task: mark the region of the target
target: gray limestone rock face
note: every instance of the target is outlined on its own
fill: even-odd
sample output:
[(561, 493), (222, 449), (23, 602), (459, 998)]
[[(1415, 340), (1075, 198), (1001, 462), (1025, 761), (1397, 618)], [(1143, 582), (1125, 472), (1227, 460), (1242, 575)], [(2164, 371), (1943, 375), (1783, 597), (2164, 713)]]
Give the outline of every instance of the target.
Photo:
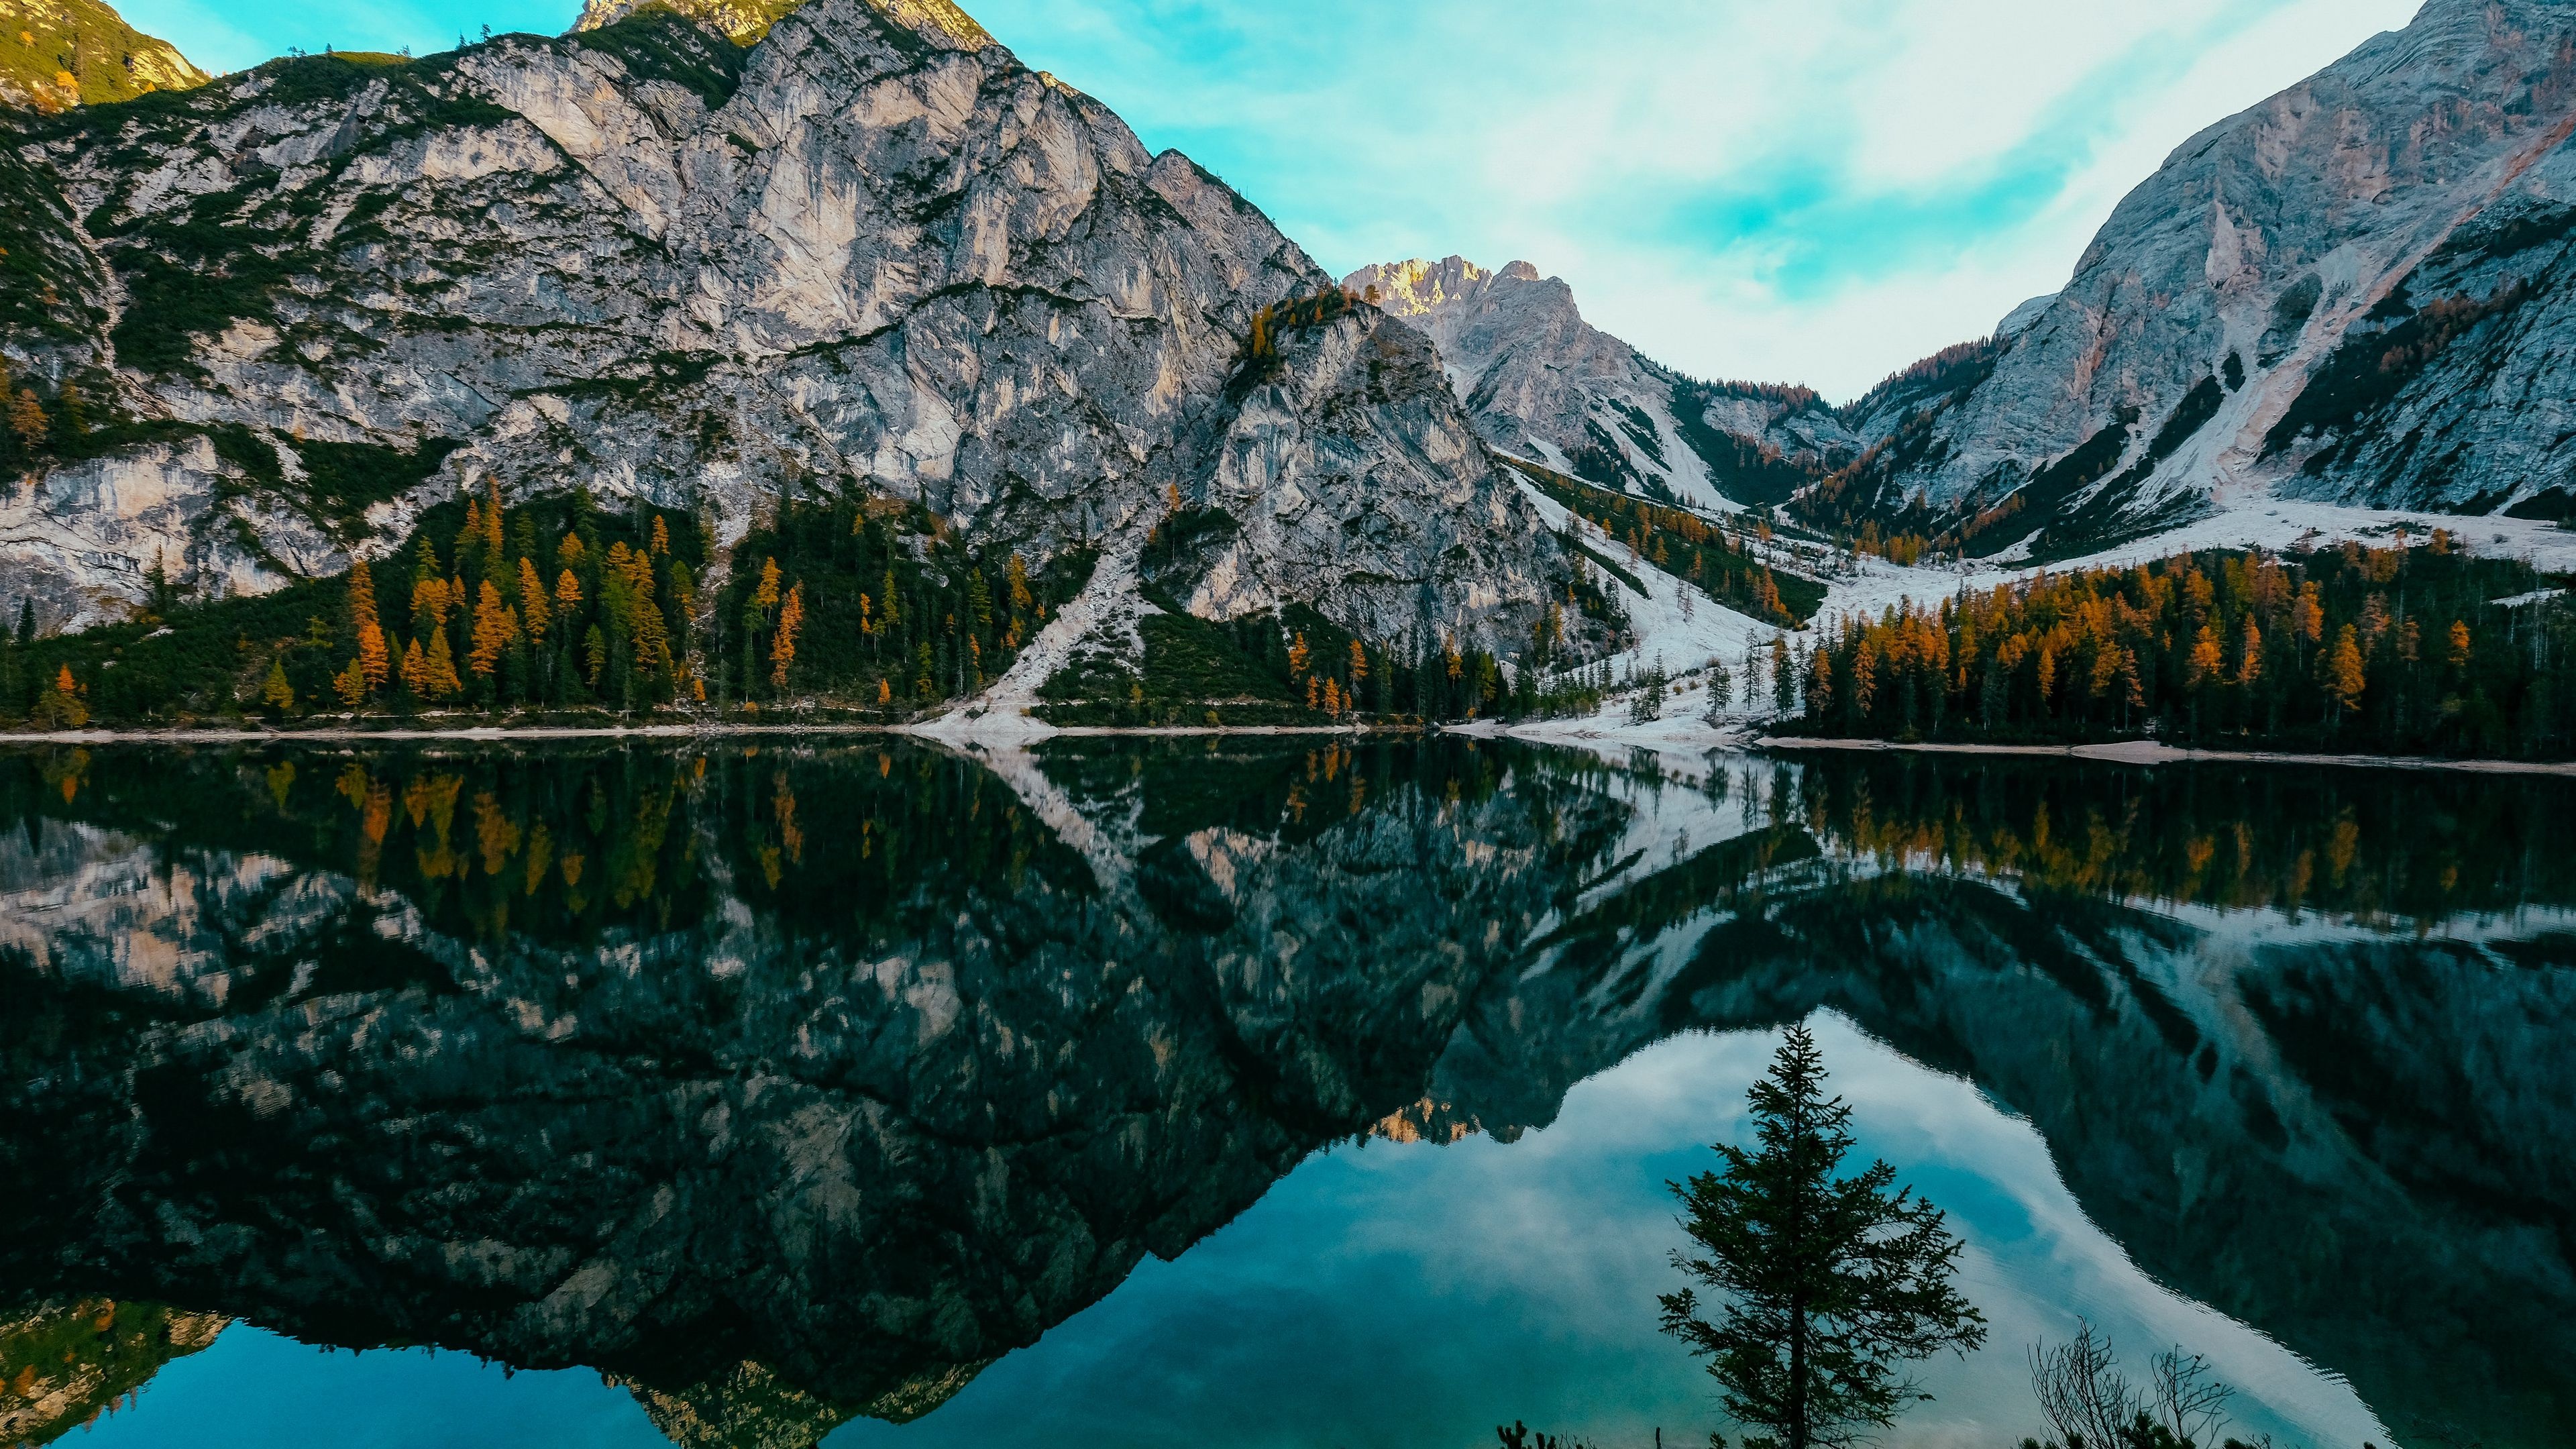
[[(1515, 638), (1557, 551), (1533, 513), (1492, 501), (1496, 466), (1446, 396), (1389, 398), (1334, 385), (1256, 400), (1268, 422), (1246, 422), (1238, 378), (1254, 313), (1332, 283), (1254, 207), (1176, 152), (1150, 156), (1115, 114), (1053, 77), (1029, 70), (954, 7), (928, 0), (816, 0), (772, 20), (748, 51), (667, 9), (596, 6), (562, 39), (511, 36), (398, 66), (316, 56), (274, 63), (194, 93), (26, 128), (20, 148), (68, 277), (85, 268), (91, 286), (45, 328), (11, 323), (0, 345), (19, 369), (114, 395), (121, 427), (213, 442), (245, 487), (198, 489), (186, 539), (151, 537), (192, 591), (272, 587), (398, 539), (422, 505), (495, 480), (506, 498), (575, 487), (702, 510), (729, 542), (784, 482), (923, 502), (979, 543), (1038, 558), (1151, 524), (1169, 496), (1225, 491), (1265, 518), (1289, 518), (1346, 481), (1368, 489), (1366, 543), (1259, 561), (1271, 588), (1372, 628), (1465, 616), (1472, 636)], [(112, 507), (44, 504), (42, 527), (0, 519), (0, 595), (35, 593), (54, 626), (114, 617), (150, 560)], [(321, 547), (226, 553), (263, 489), (308, 515)], [(306, 439), (372, 450), (374, 483), (313, 500), (297, 452)], [(1299, 437), (1328, 464), (1247, 474), (1237, 462), (1244, 430)], [(48, 458), (33, 474), (45, 499), (71, 461)], [(435, 463), (410, 483), (395, 458)]]
[(1498, 447), (1622, 491), (1718, 509), (1773, 501), (1857, 453), (1862, 441), (1808, 388), (1701, 382), (1653, 361), (1583, 320), (1568, 284), (1518, 260), (1495, 272), (1453, 255), (1437, 263), (1417, 259), (1366, 267), (1344, 278), (1344, 287), (1425, 328), (1440, 351), (1448, 377), (1481, 432)]
[(2054, 299), (2013, 312), (1987, 377), (1916, 405), (1907, 442), (1877, 461), (1868, 491), (1885, 507), (1919, 494), (1942, 514), (1960, 519), (2022, 495), (2016, 520), (1970, 545), (1982, 553), (2028, 540), (2057, 553), (2207, 511), (2213, 491), (2247, 487), (2335, 503), (2474, 512), (2568, 510), (2575, 433), (2561, 419), (2573, 384), (2563, 345), (2576, 164), (2563, 146), (2576, 124), (2576, 11), (2540, 0), (2431, 0), (2405, 30), (2380, 35), (2316, 76), (2191, 138), (2120, 204)]

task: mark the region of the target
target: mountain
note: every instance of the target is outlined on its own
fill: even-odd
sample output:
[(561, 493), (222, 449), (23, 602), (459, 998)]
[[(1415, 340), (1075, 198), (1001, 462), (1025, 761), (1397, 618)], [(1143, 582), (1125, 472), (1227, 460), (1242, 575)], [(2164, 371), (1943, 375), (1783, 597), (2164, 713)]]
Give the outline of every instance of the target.
[(1436, 263), (1418, 259), (1368, 266), (1342, 279), (1347, 289), (1422, 327), (1438, 347), (1450, 381), (1481, 433), (1496, 446), (1601, 484), (1651, 497), (1718, 508), (1781, 502), (1796, 488), (1857, 455), (1865, 441), (1810, 389), (1792, 386), (1702, 382), (1657, 363), (1583, 320), (1568, 285), (1519, 260), (1493, 272), (1455, 255)]
[(746, 50), (669, 6), (594, 8), (563, 38), (510, 35), (432, 57), (289, 57), (185, 94), (13, 120), (0, 243), (29, 281), (0, 323), (31, 428), (0, 439), (35, 482), (0, 503), (0, 596), (32, 595), (48, 628), (119, 617), (144, 599), (156, 560), (196, 595), (265, 591), (391, 546), (430, 504), (493, 486), (513, 501), (570, 490), (697, 511), (721, 550), (792, 489), (923, 504), (971, 547), (1043, 561), (1097, 545), (1102, 589), (1134, 589), (1135, 570), (1111, 566), (1178, 506), (1206, 513), (1201, 575), (1161, 581), (1217, 618), (1294, 599), (1369, 634), (1518, 640), (1566, 570), (1556, 545), (1440, 385), (1418, 333), (1374, 308), (1343, 306), (1328, 277), (1244, 199), (1176, 151), (1149, 156), (1116, 115), (1055, 77), (1032, 71), (942, 0), (816, 0), (783, 15), (701, 3), (712, 24), (760, 39)]
[(2576, 10), (2550, 0), (2430, 0), (2406, 29), (2381, 35), (2314, 77), (2189, 139), (2114, 210), (2062, 291), (2018, 306), (1990, 334), (1921, 360), (1839, 409), (1794, 386), (1693, 383), (1583, 322), (1565, 285), (1520, 262), (1494, 273), (1458, 259), (1367, 267), (1347, 278), (1430, 331), (1477, 426), (1498, 445), (1613, 487), (1710, 505), (1797, 500), (1791, 510), (1835, 529), (1893, 525), (1983, 555), (2066, 557), (2262, 498), (2467, 515), (2576, 517), (2576, 421), (2562, 417), (2576, 377), (2561, 340), (2576, 330), (2576, 152)]
[(115, 10), (97, 0), (0, 0), (0, 105), (28, 107), (49, 112), (80, 105), (122, 101), (155, 91), (185, 89), (204, 85), (209, 78), (167, 42), (132, 29)]
[(2565, 144), (2576, 125), (2576, 9), (2552, 0), (2430, 0), (2405, 30), (2382, 34), (2315, 76), (2188, 139), (2113, 211), (2061, 292), (1997, 343), (1987, 371), (1921, 402), (1878, 455), (1823, 492), (1843, 516), (1902, 513), (1919, 494), (1925, 531), (1951, 530), (1981, 554), (2021, 545), (2055, 556), (2207, 514), (2229, 497), (2266, 494), (2332, 504), (2552, 518), (2576, 511), (2576, 428), (2565, 416), (2576, 378), (2565, 341), (2576, 329), (2576, 157)]

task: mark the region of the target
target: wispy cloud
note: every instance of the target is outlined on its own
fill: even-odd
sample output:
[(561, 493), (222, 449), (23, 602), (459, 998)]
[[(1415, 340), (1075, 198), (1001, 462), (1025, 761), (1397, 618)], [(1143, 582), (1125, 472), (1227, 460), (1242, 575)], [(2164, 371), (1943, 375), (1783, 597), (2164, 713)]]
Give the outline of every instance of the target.
[[(967, 0), (978, 18), (1022, 56), (1119, 109), (1151, 147), (1177, 146), (1240, 188), (1333, 271), (1410, 255), (1462, 253), (1492, 266), (1519, 257), (1569, 279), (1592, 321), (1698, 375), (1798, 379), (1844, 397), (1930, 350), (1985, 331), (2013, 304), (2057, 287), (2117, 200), (2187, 136), (2320, 68), (2379, 30), (2404, 24), (2419, 0), (1721, 0), (1580, 6), (1521, 0), (1465, 6), (1392, 6), (1360, 0)], [(577, 0), (129, 0), (128, 17), (211, 65), (238, 68), (291, 45), (434, 49), (481, 27), (557, 31), (571, 23)]]
[(1052, 69), (1122, 111), (1151, 145), (1176, 145), (1241, 188), (1335, 271), (1382, 259), (1460, 252), (1491, 265), (1519, 256), (1569, 280), (1592, 320), (1696, 374), (1801, 379), (1843, 396), (1936, 347), (1982, 332), (2015, 303), (2058, 286), (2117, 199), (2188, 135), (2322, 67), (2376, 31), (2405, 23), (2417, 0), (1815, 0), (1797, 7), (1752, 0), (1581, 7), (1512, 0), (1472, 7), (1394, 6), (1323, 0), (1290, 8), (1195, 0), (982, 0), (980, 17), (1033, 64)]

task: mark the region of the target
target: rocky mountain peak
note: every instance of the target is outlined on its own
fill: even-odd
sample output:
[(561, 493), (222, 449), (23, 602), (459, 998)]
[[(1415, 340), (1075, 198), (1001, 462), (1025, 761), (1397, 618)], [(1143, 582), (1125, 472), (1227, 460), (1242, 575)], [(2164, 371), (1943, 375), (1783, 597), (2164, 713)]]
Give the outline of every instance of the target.
[[(748, 50), (716, 36), (758, 22), (701, 8), (595, 9), (565, 37), (508, 36), (419, 60), (318, 56), (276, 60), (179, 106), (60, 124), (1, 158), (33, 202), (0, 226), (12, 255), (45, 257), (52, 301), (0, 317), (0, 353), (52, 422), (25, 465), (35, 483), (0, 498), (0, 598), (34, 597), (45, 629), (125, 616), (156, 558), (190, 594), (261, 593), (390, 547), (428, 507), (464, 492), (521, 499), (581, 487), (600, 499), (696, 510), (726, 547), (785, 489), (886, 499), (934, 511), (967, 547), (1017, 553), (1031, 568), (1078, 550), (1131, 548), (1178, 506), (1211, 512), (1200, 535), (1263, 540), (1206, 555), (1221, 576), (1166, 580), (1174, 595), (1221, 609), (1307, 603), (1372, 635), (1521, 640), (1564, 565), (1548, 533), (1475, 436), (1409, 327), (1368, 308), (1325, 316), (1332, 280), (1251, 204), (1175, 151), (1151, 156), (1114, 112), (1020, 62), (946, 0), (815, 0), (774, 15)], [(1135, 570), (1103, 566), (1102, 588), (1135, 586)]]
[(1858, 440), (1810, 391), (1698, 381), (1645, 357), (1584, 319), (1569, 284), (1520, 259), (1492, 271), (1454, 254), (1437, 262), (1417, 258), (1365, 267), (1344, 278), (1343, 286), (1426, 330), (1436, 344), (1453, 387), (1484, 436), (1504, 450), (1622, 491), (1715, 509), (1776, 502), (1825, 468), (1858, 452)]
[(2533, 412), (2576, 392), (2576, 365), (2563, 341), (2576, 326), (2576, 156), (2564, 144), (2576, 127), (2576, 9), (2550, 0), (2432, 0), (2404, 30), (2380, 34), (2316, 75), (2190, 138), (2119, 204), (2054, 298), (2015, 310), (1969, 385), (1921, 402), (1897, 446), (1834, 491), (1848, 518), (1921, 500), (1970, 552), (2061, 557), (2210, 514), (2232, 498), (2272, 495), (2351, 505), (2532, 516), (2576, 514), (2576, 431)]

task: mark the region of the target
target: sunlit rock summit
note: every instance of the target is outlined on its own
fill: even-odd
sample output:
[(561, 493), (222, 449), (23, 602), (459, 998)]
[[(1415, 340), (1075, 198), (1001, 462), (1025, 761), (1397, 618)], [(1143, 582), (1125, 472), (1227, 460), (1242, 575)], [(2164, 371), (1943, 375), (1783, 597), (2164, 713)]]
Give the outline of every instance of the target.
[(1654, 361), (1583, 320), (1568, 284), (1518, 260), (1494, 272), (1455, 255), (1436, 263), (1417, 259), (1366, 267), (1344, 278), (1344, 286), (1427, 330), (1440, 350), (1450, 381), (1479, 429), (1500, 448), (1609, 486), (1714, 508), (1777, 501), (1817, 473), (1858, 453), (1857, 437), (1810, 388), (1700, 382)]

